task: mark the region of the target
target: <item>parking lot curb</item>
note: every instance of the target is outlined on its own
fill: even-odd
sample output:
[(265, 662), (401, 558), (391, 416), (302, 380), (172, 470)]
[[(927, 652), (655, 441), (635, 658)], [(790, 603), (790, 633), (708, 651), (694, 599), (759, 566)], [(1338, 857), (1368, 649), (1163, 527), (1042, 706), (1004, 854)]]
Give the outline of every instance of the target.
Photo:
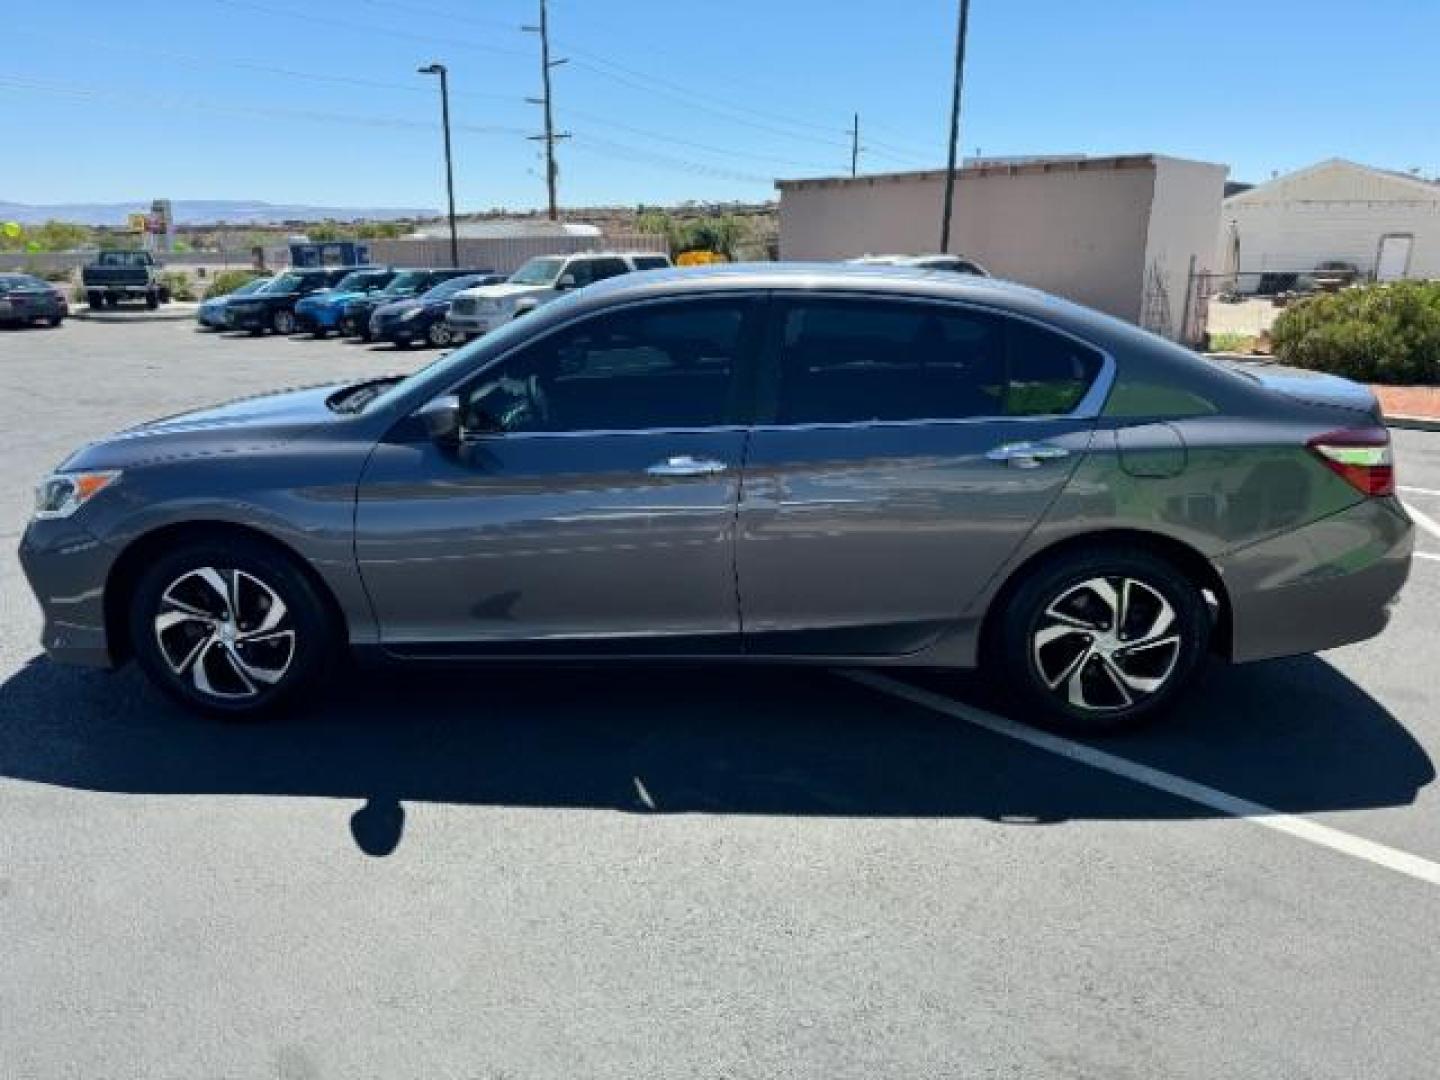
[(1440, 418), (1399, 415), (1385, 417), (1387, 427), (1401, 429), (1434, 432), (1440, 432)]
[(121, 309), (96, 311), (87, 307), (81, 307), (70, 312), (70, 318), (94, 322), (120, 323), (139, 322), (183, 321), (195, 319), (199, 304), (178, 305), (172, 304), (155, 310), (125, 310)]

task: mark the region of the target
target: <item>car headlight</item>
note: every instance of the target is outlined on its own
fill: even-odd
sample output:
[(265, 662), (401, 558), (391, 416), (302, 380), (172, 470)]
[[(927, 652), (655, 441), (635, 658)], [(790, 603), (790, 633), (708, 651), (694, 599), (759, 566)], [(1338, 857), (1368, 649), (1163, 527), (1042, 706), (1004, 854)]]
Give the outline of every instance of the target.
[(102, 490), (119, 480), (122, 474), (117, 470), (71, 473), (59, 473), (49, 476), (36, 487), (34, 514), (36, 519), (52, 519), (67, 518)]

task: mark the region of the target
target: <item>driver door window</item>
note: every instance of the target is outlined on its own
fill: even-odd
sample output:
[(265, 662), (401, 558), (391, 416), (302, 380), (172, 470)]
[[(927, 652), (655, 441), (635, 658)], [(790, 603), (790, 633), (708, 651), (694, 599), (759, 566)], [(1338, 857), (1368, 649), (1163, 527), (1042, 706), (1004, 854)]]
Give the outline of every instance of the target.
[(462, 395), (463, 425), (471, 433), (543, 433), (711, 428), (735, 422), (734, 389), (749, 303), (740, 299), (650, 305), (598, 316), (561, 330), (517, 352), (486, 373)]

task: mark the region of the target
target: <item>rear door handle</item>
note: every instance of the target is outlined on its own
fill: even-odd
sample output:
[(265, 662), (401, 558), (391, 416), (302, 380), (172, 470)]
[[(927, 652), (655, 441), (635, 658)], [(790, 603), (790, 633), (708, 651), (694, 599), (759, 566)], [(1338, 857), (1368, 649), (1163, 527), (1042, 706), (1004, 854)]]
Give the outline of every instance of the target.
[(1020, 442), (998, 446), (987, 452), (986, 456), (987, 460), (1008, 465), (1013, 468), (1028, 469), (1037, 468), (1047, 461), (1063, 459), (1069, 456), (1069, 451), (1062, 447), (1050, 443), (1038, 442)]
[(727, 471), (728, 466), (723, 462), (716, 459), (698, 458), (688, 455), (677, 455), (652, 465), (645, 470), (648, 475), (660, 477), (687, 477), (716, 475)]

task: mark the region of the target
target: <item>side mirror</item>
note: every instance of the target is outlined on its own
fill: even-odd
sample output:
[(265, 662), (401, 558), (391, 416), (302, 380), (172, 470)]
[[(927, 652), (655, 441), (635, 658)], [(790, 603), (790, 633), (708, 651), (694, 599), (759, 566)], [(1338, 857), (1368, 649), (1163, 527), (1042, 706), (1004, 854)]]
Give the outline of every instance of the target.
[(575, 276), (571, 273), (565, 273), (556, 281), (556, 289), (561, 291), (573, 289), (577, 287), (577, 282)]
[(417, 414), (423, 423), (429, 437), (437, 443), (450, 444), (459, 442), (462, 428), (460, 399), (454, 394), (436, 398), (424, 405)]

